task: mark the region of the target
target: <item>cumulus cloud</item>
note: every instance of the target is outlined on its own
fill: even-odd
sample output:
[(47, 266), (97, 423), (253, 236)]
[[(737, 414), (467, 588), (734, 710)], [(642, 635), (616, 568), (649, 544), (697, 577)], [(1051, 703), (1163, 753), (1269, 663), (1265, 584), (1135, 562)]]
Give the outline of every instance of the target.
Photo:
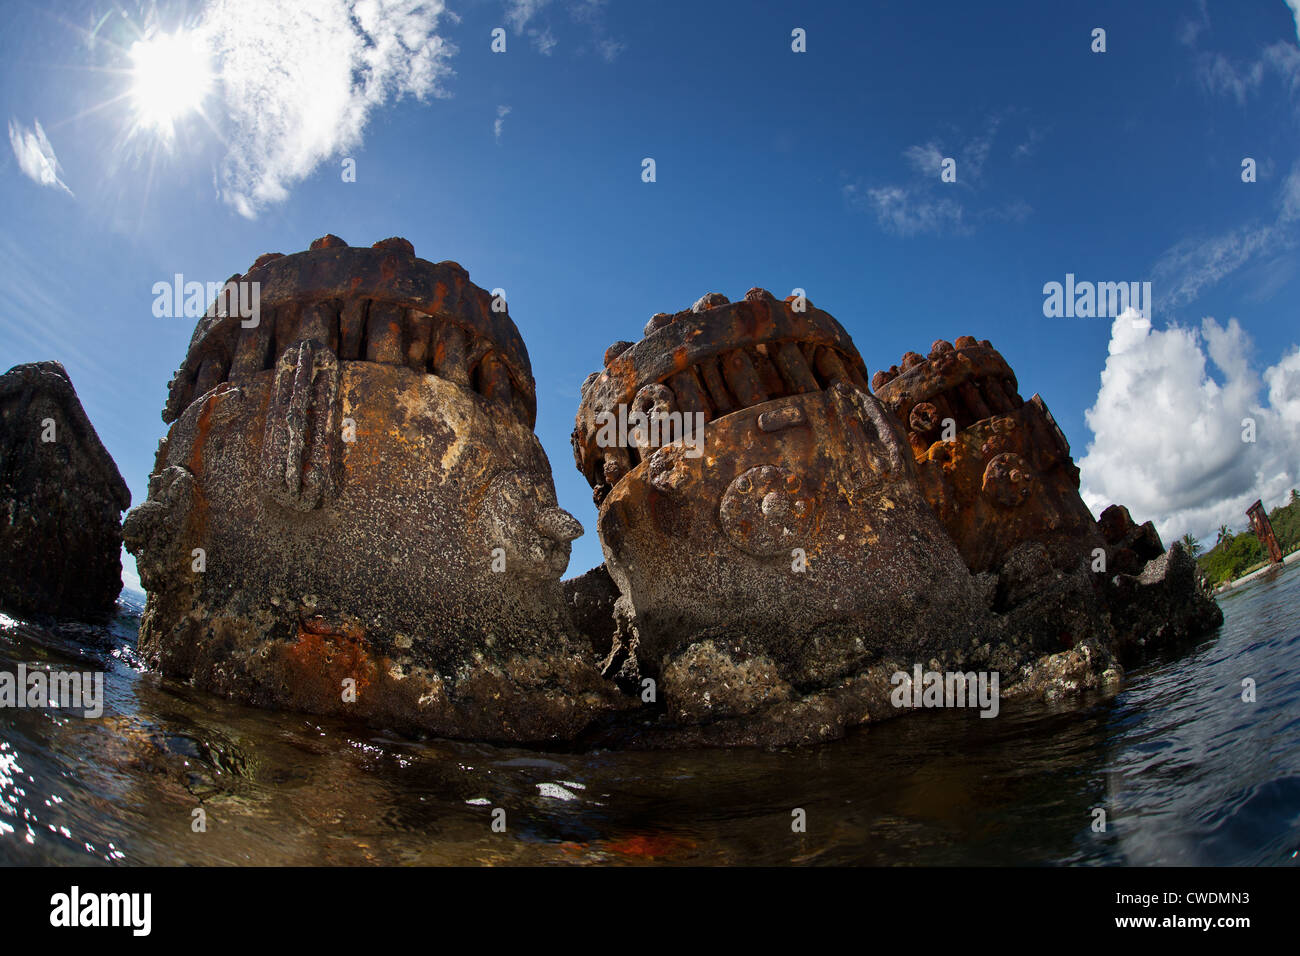
[(496, 118), (494, 122), (494, 137), (497, 143), (500, 143), (502, 134), (504, 129), (505, 117), (509, 115), (512, 110), (510, 106), (506, 105), (498, 105), (496, 113)]
[(9, 137), (13, 151), (22, 172), (39, 185), (61, 189), (69, 195), (74, 195), (59, 176), (60, 166), (54, 151), (39, 121), (34, 121), (33, 129), (27, 129), (15, 120), (9, 122)]
[(359, 146), (372, 111), (393, 99), (447, 95), (441, 83), (452, 72), (447, 62), (456, 49), (434, 31), (447, 12), (441, 0), (284, 0), (270, 5), (251, 0), (216, 0), (205, 9), (198, 33), (206, 41), (220, 78), (221, 114), (217, 117), (228, 147), (219, 170), (220, 195), (241, 214), (252, 219), (263, 206), (286, 199), (289, 188), (312, 173), (320, 164)]
[[(1251, 361), (1251, 340), (1234, 317), (1224, 326), (1207, 317), (1197, 329), (1172, 326), (1164, 330), (1142, 327), (1131, 310), (1113, 321), (1109, 352), (1096, 402), (1084, 415), (1094, 436), (1079, 464), (1084, 500), (1096, 515), (1111, 502), (1127, 505), (1137, 521), (1152, 519), (1166, 543), (1188, 531), (1210, 541), (1220, 523), (1242, 529), (1245, 509), (1259, 497), (1270, 507), (1283, 502), (1291, 488), (1300, 486), (1300, 349), (1294, 346), (1275, 364), (1258, 373)], [(1242, 441), (1246, 418), (1254, 421), (1255, 442)]]

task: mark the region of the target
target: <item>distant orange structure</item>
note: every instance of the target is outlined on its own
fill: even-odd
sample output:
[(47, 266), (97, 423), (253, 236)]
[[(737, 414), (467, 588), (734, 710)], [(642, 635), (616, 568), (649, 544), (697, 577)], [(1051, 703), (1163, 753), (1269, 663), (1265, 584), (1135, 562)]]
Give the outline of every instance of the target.
[(1269, 518), (1261, 500), (1257, 500), (1246, 512), (1252, 529), (1267, 553), (1271, 563), (1276, 564), (1282, 562), (1283, 558), (1282, 550), (1276, 538)]

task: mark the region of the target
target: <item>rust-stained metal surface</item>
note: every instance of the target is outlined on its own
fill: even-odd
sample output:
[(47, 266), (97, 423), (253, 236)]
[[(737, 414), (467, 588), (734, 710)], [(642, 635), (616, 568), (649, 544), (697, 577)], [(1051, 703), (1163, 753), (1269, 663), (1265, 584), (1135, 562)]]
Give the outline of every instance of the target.
[(1284, 559), (1281, 547), (1275, 536), (1270, 520), (1261, 500), (1257, 500), (1247, 511), (1247, 516), (1251, 526), (1271, 564), (1279, 563)]
[(455, 261), (432, 263), (417, 258), (409, 241), (399, 238), (383, 240), (369, 248), (348, 246), (334, 235), (314, 241), (308, 253), (263, 255), (245, 274), (232, 276), (228, 282), (258, 282), (260, 290), (260, 323), (246, 329), (247, 320), (228, 308), (215, 307), (198, 323), (185, 359), (170, 385), (163, 421), (171, 424), (192, 401), (222, 381), (237, 384), (272, 367), (290, 344), (313, 339), (331, 350), (339, 361), (363, 361), (404, 366), (463, 385), (512, 410), (530, 429), (535, 423), (535, 388), (526, 348), (506, 309), (494, 310), (492, 296), (469, 281), (469, 273)]
[(1068, 566), (1082, 553), (1104, 546), (1095, 521), (1078, 493), (1079, 473), (1071, 458), (1068, 442), (1039, 394), (1024, 402), (1020, 395), (1015, 374), (990, 343), (965, 335), (954, 342), (935, 341), (926, 357), (909, 351), (898, 364), (873, 376), (874, 393), (907, 428), (908, 438), (926, 497), (973, 572), (993, 570), (1019, 545), (1030, 540), (1043, 543), (1057, 566)]
[(619, 407), (645, 409), (659, 402), (664, 411), (703, 415), (706, 423), (734, 412), (785, 397), (817, 392), (838, 380), (866, 388), (866, 369), (849, 336), (832, 316), (792, 296), (782, 303), (765, 290), (755, 288), (734, 304), (716, 292), (704, 297), (690, 309), (674, 314), (658, 314), (646, 325), (645, 338), (635, 344), (619, 341), (606, 352), (605, 368), (585, 382), (573, 440), (577, 465), (592, 486), (597, 505), (643, 456), (636, 446), (602, 447), (598, 442), (600, 413), (616, 413)]
[(260, 283), (260, 322), (213, 310), (201, 321), (170, 390), (164, 418), (172, 425), (160, 446), (148, 500), (128, 516), (125, 532), (149, 596), (141, 627), (141, 651), (162, 672), (252, 703), (358, 715), (393, 726), (450, 736), (505, 740), (567, 740), (621, 701), (583, 654), (563, 604), (559, 580), (581, 525), (557, 505), (549, 463), (533, 432), (535, 389), (524, 344), (508, 314), (455, 263), (427, 263), (401, 238), (355, 249), (328, 235), (303, 254), (263, 256), (239, 281)]
[[(641, 342), (610, 347), (605, 368), (585, 382), (573, 438), (576, 461), (599, 503), (598, 526), (609, 572), (620, 592), (621, 627), (634, 635), (639, 670), (659, 682), (670, 720), (687, 725), (724, 721), (723, 743), (826, 739), (867, 718), (862, 695), (826, 693), (895, 652), (936, 653), (983, 615), (983, 594), (925, 501), (903, 428), (866, 389), (866, 366), (837, 320), (806, 302), (753, 289), (738, 303), (711, 293), (686, 312), (652, 317)], [(614, 442), (602, 424), (632, 411), (699, 415), (705, 424), (698, 455), (687, 440)]]
[(842, 325), (801, 296), (780, 300), (757, 288), (736, 303), (711, 292), (686, 311), (653, 315), (638, 342), (616, 341), (584, 384), (572, 438), (576, 464), (592, 488), (606, 565), (560, 586), (579, 523), (557, 504), (548, 461), (533, 431), (536, 392), (525, 347), (502, 302), (471, 283), (460, 265), (422, 261), (402, 238), (359, 250), (327, 235), (302, 254), (262, 256), (236, 283), (258, 284), (260, 320), (217, 303), (199, 324), (169, 393), (149, 499), (129, 515), (123, 531), (149, 593), (139, 648), (163, 672), (257, 704), (357, 715), (386, 725), (447, 736), (514, 741), (582, 740), (620, 744), (786, 745), (832, 739), (855, 725), (896, 715), (895, 675), (925, 669), (1002, 674), (1004, 698), (1091, 690), (1118, 679), (1121, 659), (1216, 625), (1218, 612), (1189, 556), (1113, 506), (1096, 523), (1081, 500), (1067, 441), (1040, 396), (1022, 401), (1015, 374), (987, 341), (940, 342), (874, 378)]
[[(642, 731), (639, 741), (700, 744), (797, 743), (834, 738), (853, 725), (896, 715), (896, 675), (913, 669), (1000, 672), (1004, 696), (1050, 696), (1100, 687), (1119, 679), (1119, 655), (1214, 627), (1218, 612), (1185, 552), (1165, 553), (1153, 529), (1107, 511), (1117, 538), (1109, 542), (1078, 494), (1079, 477), (1064, 436), (1040, 396), (1023, 401), (1014, 372), (987, 340), (935, 341), (928, 357), (909, 352), (898, 366), (875, 374), (873, 396), (863, 360), (838, 321), (809, 303), (753, 289), (741, 303), (710, 293), (685, 312), (653, 316), (638, 343), (616, 342), (584, 385), (573, 437), (576, 464), (593, 489), (607, 573), (618, 591), (610, 626), (583, 622), (618, 681), (653, 678), (664, 699), (664, 720)], [(613, 430), (607, 424), (636, 413), (665, 420), (699, 413), (704, 437)], [(571, 583), (570, 601), (586, 613), (609, 604), (602, 579), (594, 573)]]

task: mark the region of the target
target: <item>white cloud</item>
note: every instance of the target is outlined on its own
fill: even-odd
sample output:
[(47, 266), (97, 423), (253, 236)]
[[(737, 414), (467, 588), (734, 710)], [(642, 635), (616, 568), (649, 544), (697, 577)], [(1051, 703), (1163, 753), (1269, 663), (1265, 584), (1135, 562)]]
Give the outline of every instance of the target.
[(1280, 196), (1279, 222), (1284, 223), (1300, 220), (1300, 162), (1297, 162), (1292, 168), (1283, 184)]
[(456, 49), (434, 32), (441, 18), (448, 15), (441, 0), (285, 0), (269, 5), (252, 0), (216, 0), (206, 8), (198, 31), (208, 44), (219, 75), (222, 113), (218, 118), (228, 147), (220, 168), (221, 197), (250, 219), (265, 205), (286, 199), (289, 188), (312, 173), (320, 164), (359, 146), (372, 111), (393, 99), (446, 95), (440, 83), (452, 72), (447, 62)]
[(971, 182), (979, 179), (1001, 122), (997, 116), (991, 118), (984, 132), (965, 146), (961, 153), (959, 181)]
[(923, 175), (939, 175), (944, 154), (936, 143), (931, 142), (924, 145), (914, 145), (905, 150), (903, 154), (917, 172)]
[[(1276, 219), (1270, 224), (1255, 223), (1239, 227), (1217, 236), (1182, 240), (1164, 252), (1152, 268), (1153, 288), (1161, 310), (1175, 309), (1193, 301), (1206, 289), (1253, 262), (1271, 258), (1275, 266), (1269, 270), (1265, 286), (1277, 282), (1282, 272), (1276, 265), (1285, 266), (1290, 259), (1289, 252), (1298, 244), (1294, 223), (1300, 219), (1300, 161), (1294, 164), (1275, 197)], [(1272, 285), (1272, 293), (1276, 292), (1281, 285)], [(1268, 296), (1256, 294), (1261, 301)]]
[(614, 39), (605, 37), (597, 39), (596, 43), (597, 49), (601, 57), (608, 63), (612, 63), (617, 57), (620, 52), (626, 48), (624, 44)]
[(1265, 225), (1240, 227), (1222, 235), (1203, 239), (1186, 239), (1167, 250), (1152, 268), (1153, 287), (1162, 310), (1175, 309), (1195, 300), (1204, 289), (1211, 287), (1261, 254), (1273, 250), (1276, 243), (1282, 240), (1274, 227)]
[(1288, 42), (1278, 42), (1267, 47), (1263, 52), (1264, 62), (1278, 74), (1279, 78), (1287, 88), (1290, 95), (1294, 98), (1300, 93), (1300, 47)]
[(138, 593), (144, 593), (144, 588), (140, 580), (137, 567), (134, 558), (123, 547), (121, 557), (121, 579), (124, 587)]
[(529, 34), (537, 50), (543, 55), (550, 56), (558, 42), (549, 27), (539, 30), (530, 30)]
[[(1196, 73), (1203, 86), (1211, 93), (1229, 94), (1242, 106), (1248, 97), (1260, 89), (1267, 72), (1275, 72), (1293, 97), (1300, 93), (1300, 47), (1288, 40), (1282, 40), (1265, 47), (1259, 58), (1238, 68), (1222, 53), (1200, 52), (1195, 54)], [(1296, 22), (1297, 39), (1300, 40), (1300, 0), (1285, 0)], [(1191, 32), (1189, 46), (1194, 46), (1198, 30)], [(1202, 25), (1208, 28), (1208, 18), (1202, 10)]]
[[(849, 204), (875, 213), (881, 228), (888, 232), (907, 237), (925, 234), (969, 234), (976, 223), (992, 221), (1021, 222), (1033, 211), (1024, 201), (1012, 199), (993, 206), (968, 210), (960, 196), (968, 197), (982, 188), (982, 174), (1002, 119), (996, 115), (989, 118), (983, 131), (954, 153), (945, 149), (942, 143), (934, 141), (909, 146), (901, 153), (915, 175), (910, 183), (866, 188), (856, 182), (843, 186), (843, 195)], [(944, 160), (950, 157), (955, 160), (956, 181), (943, 183), (941, 176)]]
[(1200, 33), (1210, 28), (1208, 12), (1205, 0), (1197, 0), (1197, 15), (1195, 19), (1189, 19), (1183, 22), (1179, 31), (1179, 40), (1183, 45), (1195, 48)]
[(845, 186), (845, 194), (851, 203), (873, 209), (881, 227), (887, 231), (906, 237), (929, 233), (960, 232), (963, 228), (963, 208), (959, 202), (948, 198), (932, 199), (917, 191), (898, 186), (889, 186), (867, 189), (864, 195), (855, 185)]
[(517, 35), (521, 34), (529, 22), (544, 8), (549, 4), (550, 0), (508, 0), (506, 12), (506, 20)]
[[(1300, 348), (1293, 347), (1278, 363), (1257, 374), (1250, 360), (1251, 340), (1234, 317), (1224, 328), (1209, 317), (1198, 328), (1143, 329), (1133, 322), (1134, 313), (1127, 313), (1113, 322), (1108, 356), (1096, 402), (1084, 415), (1094, 436), (1080, 464), (1083, 498), (1096, 515), (1110, 503), (1126, 504), (1137, 521), (1152, 519), (1166, 543), (1188, 531), (1210, 541), (1220, 523), (1242, 529), (1245, 509), (1258, 497), (1271, 507), (1284, 501), (1290, 489), (1300, 484)], [(1255, 420), (1256, 442), (1242, 442), (1243, 420)]]
[(1221, 53), (1203, 53), (1197, 57), (1197, 74), (1203, 86), (1211, 93), (1230, 94), (1235, 98), (1239, 105), (1244, 105), (1248, 95), (1260, 88), (1264, 75), (1264, 61), (1256, 61), (1239, 70)]
[(1027, 138), (1013, 149), (1012, 158), (1016, 160), (1027, 159), (1033, 155), (1045, 137), (1045, 131), (1037, 128), (1029, 128)]
[(589, 27), (597, 53), (606, 63), (612, 63), (625, 48), (623, 43), (609, 36), (605, 21), (604, 8), (607, 0), (574, 0), (570, 7), (571, 18), (576, 22), (585, 24)]
[[(543, 13), (551, 4), (551, 0), (505, 0), (505, 19), (516, 35), (527, 35), (540, 54), (550, 56), (559, 41)], [(626, 46), (609, 35), (605, 22), (605, 0), (564, 0), (559, 6), (566, 9), (572, 22), (584, 25), (589, 32), (591, 44), (598, 56), (607, 63), (612, 63)], [(584, 44), (579, 43), (572, 46), (579, 55), (588, 51)]]
[(496, 112), (497, 114), (494, 123), (494, 137), (497, 143), (501, 143), (500, 142), (504, 127), (505, 117), (511, 113), (512, 109), (509, 105), (499, 105)]
[(72, 192), (59, 177), (60, 165), (52, 147), (39, 121), (34, 121), (34, 129), (26, 129), (14, 119), (9, 122), (9, 137), (12, 149), (22, 172), (39, 185), (59, 188), (71, 196)]

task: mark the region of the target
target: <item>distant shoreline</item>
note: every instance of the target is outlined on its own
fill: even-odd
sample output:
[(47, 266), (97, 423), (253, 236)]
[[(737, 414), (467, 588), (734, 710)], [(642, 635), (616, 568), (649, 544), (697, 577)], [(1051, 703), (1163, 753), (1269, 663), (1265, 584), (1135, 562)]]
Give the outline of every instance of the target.
[[(1276, 566), (1272, 563), (1268, 563), (1262, 566), (1252, 569), (1238, 577), (1224, 582), (1215, 587), (1213, 594), (1218, 594), (1229, 591), (1254, 579), (1268, 572)], [(1300, 548), (1284, 556), (1280, 565), (1285, 566), (1300, 561)]]

